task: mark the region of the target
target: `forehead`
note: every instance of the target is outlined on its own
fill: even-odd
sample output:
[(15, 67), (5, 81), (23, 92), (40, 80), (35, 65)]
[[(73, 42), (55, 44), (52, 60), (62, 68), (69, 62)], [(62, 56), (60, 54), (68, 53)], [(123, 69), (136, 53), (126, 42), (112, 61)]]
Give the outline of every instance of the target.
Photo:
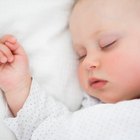
[(131, 15), (135, 13), (135, 14), (137, 13), (137, 9), (140, 9), (140, 4), (139, 0), (79, 0), (79, 1), (75, 6), (72, 13), (72, 17), (75, 18), (73, 17), (77, 18), (79, 16), (83, 17), (85, 15), (87, 16), (91, 15), (93, 17), (92, 15), (96, 15), (102, 18), (108, 17), (110, 16), (114, 17), (121, 16), (121, 17), (125, 15), (125, 16), (129, 16), (131, 12)]
[(97, 7), (100, 6), (106, 7), (108, 5), (110, 8), (110, 5), (119, 6), (123, 5), (121, 6), (125, 7), (124, 6), (128, 8), (130, 7), (137, 6), (139, 4), (139, 0), (76, 0), (75, 5), (82, 4), (85, 6), (87, 6), (88, 4), (88, 6), (92, 5), (93, 7), (93, 5)]
[(129, 23), (129, 21), (133, 22), (137, 22), (136, 21), (135, 17), (140, 17), (140, 10), (138, 13), (138, 9), (140, 9), (139, 2), (140, 4), (139, 0), (80, 0), (75, 6), (70, 19), (70, 29), (71, 31), (75, 36), (77, 32), (80, 36), (86, 33), (91, 31), (91, 29), (94, 30), (93, 28), (103, 30), (101, 29), (108, 26), (109, 28), (110, 26), (110, 25), (114, 28), (113, 26), (117, 26), (120, 24), (122, 24), (124, 26)]

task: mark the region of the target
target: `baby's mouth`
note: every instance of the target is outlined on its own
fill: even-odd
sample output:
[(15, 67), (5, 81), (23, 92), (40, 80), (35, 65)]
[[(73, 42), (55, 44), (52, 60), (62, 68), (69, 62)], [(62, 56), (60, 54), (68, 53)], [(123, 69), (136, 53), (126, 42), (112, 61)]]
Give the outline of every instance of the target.
[(107, 80), (99, 79), (94, 77), (89, 79), (89, 83), (90, 87), (92, 87), (94, 89), (100, 89), (104, 87), (107, 83)]

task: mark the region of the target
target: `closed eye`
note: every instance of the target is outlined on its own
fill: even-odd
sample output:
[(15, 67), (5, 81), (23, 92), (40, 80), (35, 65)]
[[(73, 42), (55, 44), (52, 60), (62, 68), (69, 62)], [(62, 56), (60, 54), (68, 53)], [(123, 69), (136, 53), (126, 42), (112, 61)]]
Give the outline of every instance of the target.
[(103, 49), (105, 49), (113, 46), (117, 41), (118, 40), (114, 40), (114, 41), (106, 45), (100, 47)]
[(87, 56), (85, 55), (81, 56), (80, 56), (78, 60), (81, 61)]

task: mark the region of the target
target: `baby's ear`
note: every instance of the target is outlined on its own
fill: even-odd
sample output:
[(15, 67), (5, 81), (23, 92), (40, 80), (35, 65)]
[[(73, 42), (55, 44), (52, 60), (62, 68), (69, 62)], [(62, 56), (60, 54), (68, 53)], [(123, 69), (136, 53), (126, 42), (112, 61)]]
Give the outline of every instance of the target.
[(4, 35), (1, 39), (0, 37), (0, 42), (5, 43), (5, 42), (9, 42), (13, 44), (14, 44), (18, 41), (17, 40), (13, 35)]

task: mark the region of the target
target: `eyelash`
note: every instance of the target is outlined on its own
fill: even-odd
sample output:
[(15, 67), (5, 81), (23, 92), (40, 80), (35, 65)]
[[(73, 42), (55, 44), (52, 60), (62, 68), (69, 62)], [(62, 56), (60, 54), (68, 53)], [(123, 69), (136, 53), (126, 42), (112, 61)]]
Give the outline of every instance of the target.
[(81, 56), (78, 58), (79, 61), (85, 58), (87, 56), (85, 55)]
[(105, 49), (111, 47), (118, 41), (116, 40), (114, 40), (114, 41), (100, 48)]

